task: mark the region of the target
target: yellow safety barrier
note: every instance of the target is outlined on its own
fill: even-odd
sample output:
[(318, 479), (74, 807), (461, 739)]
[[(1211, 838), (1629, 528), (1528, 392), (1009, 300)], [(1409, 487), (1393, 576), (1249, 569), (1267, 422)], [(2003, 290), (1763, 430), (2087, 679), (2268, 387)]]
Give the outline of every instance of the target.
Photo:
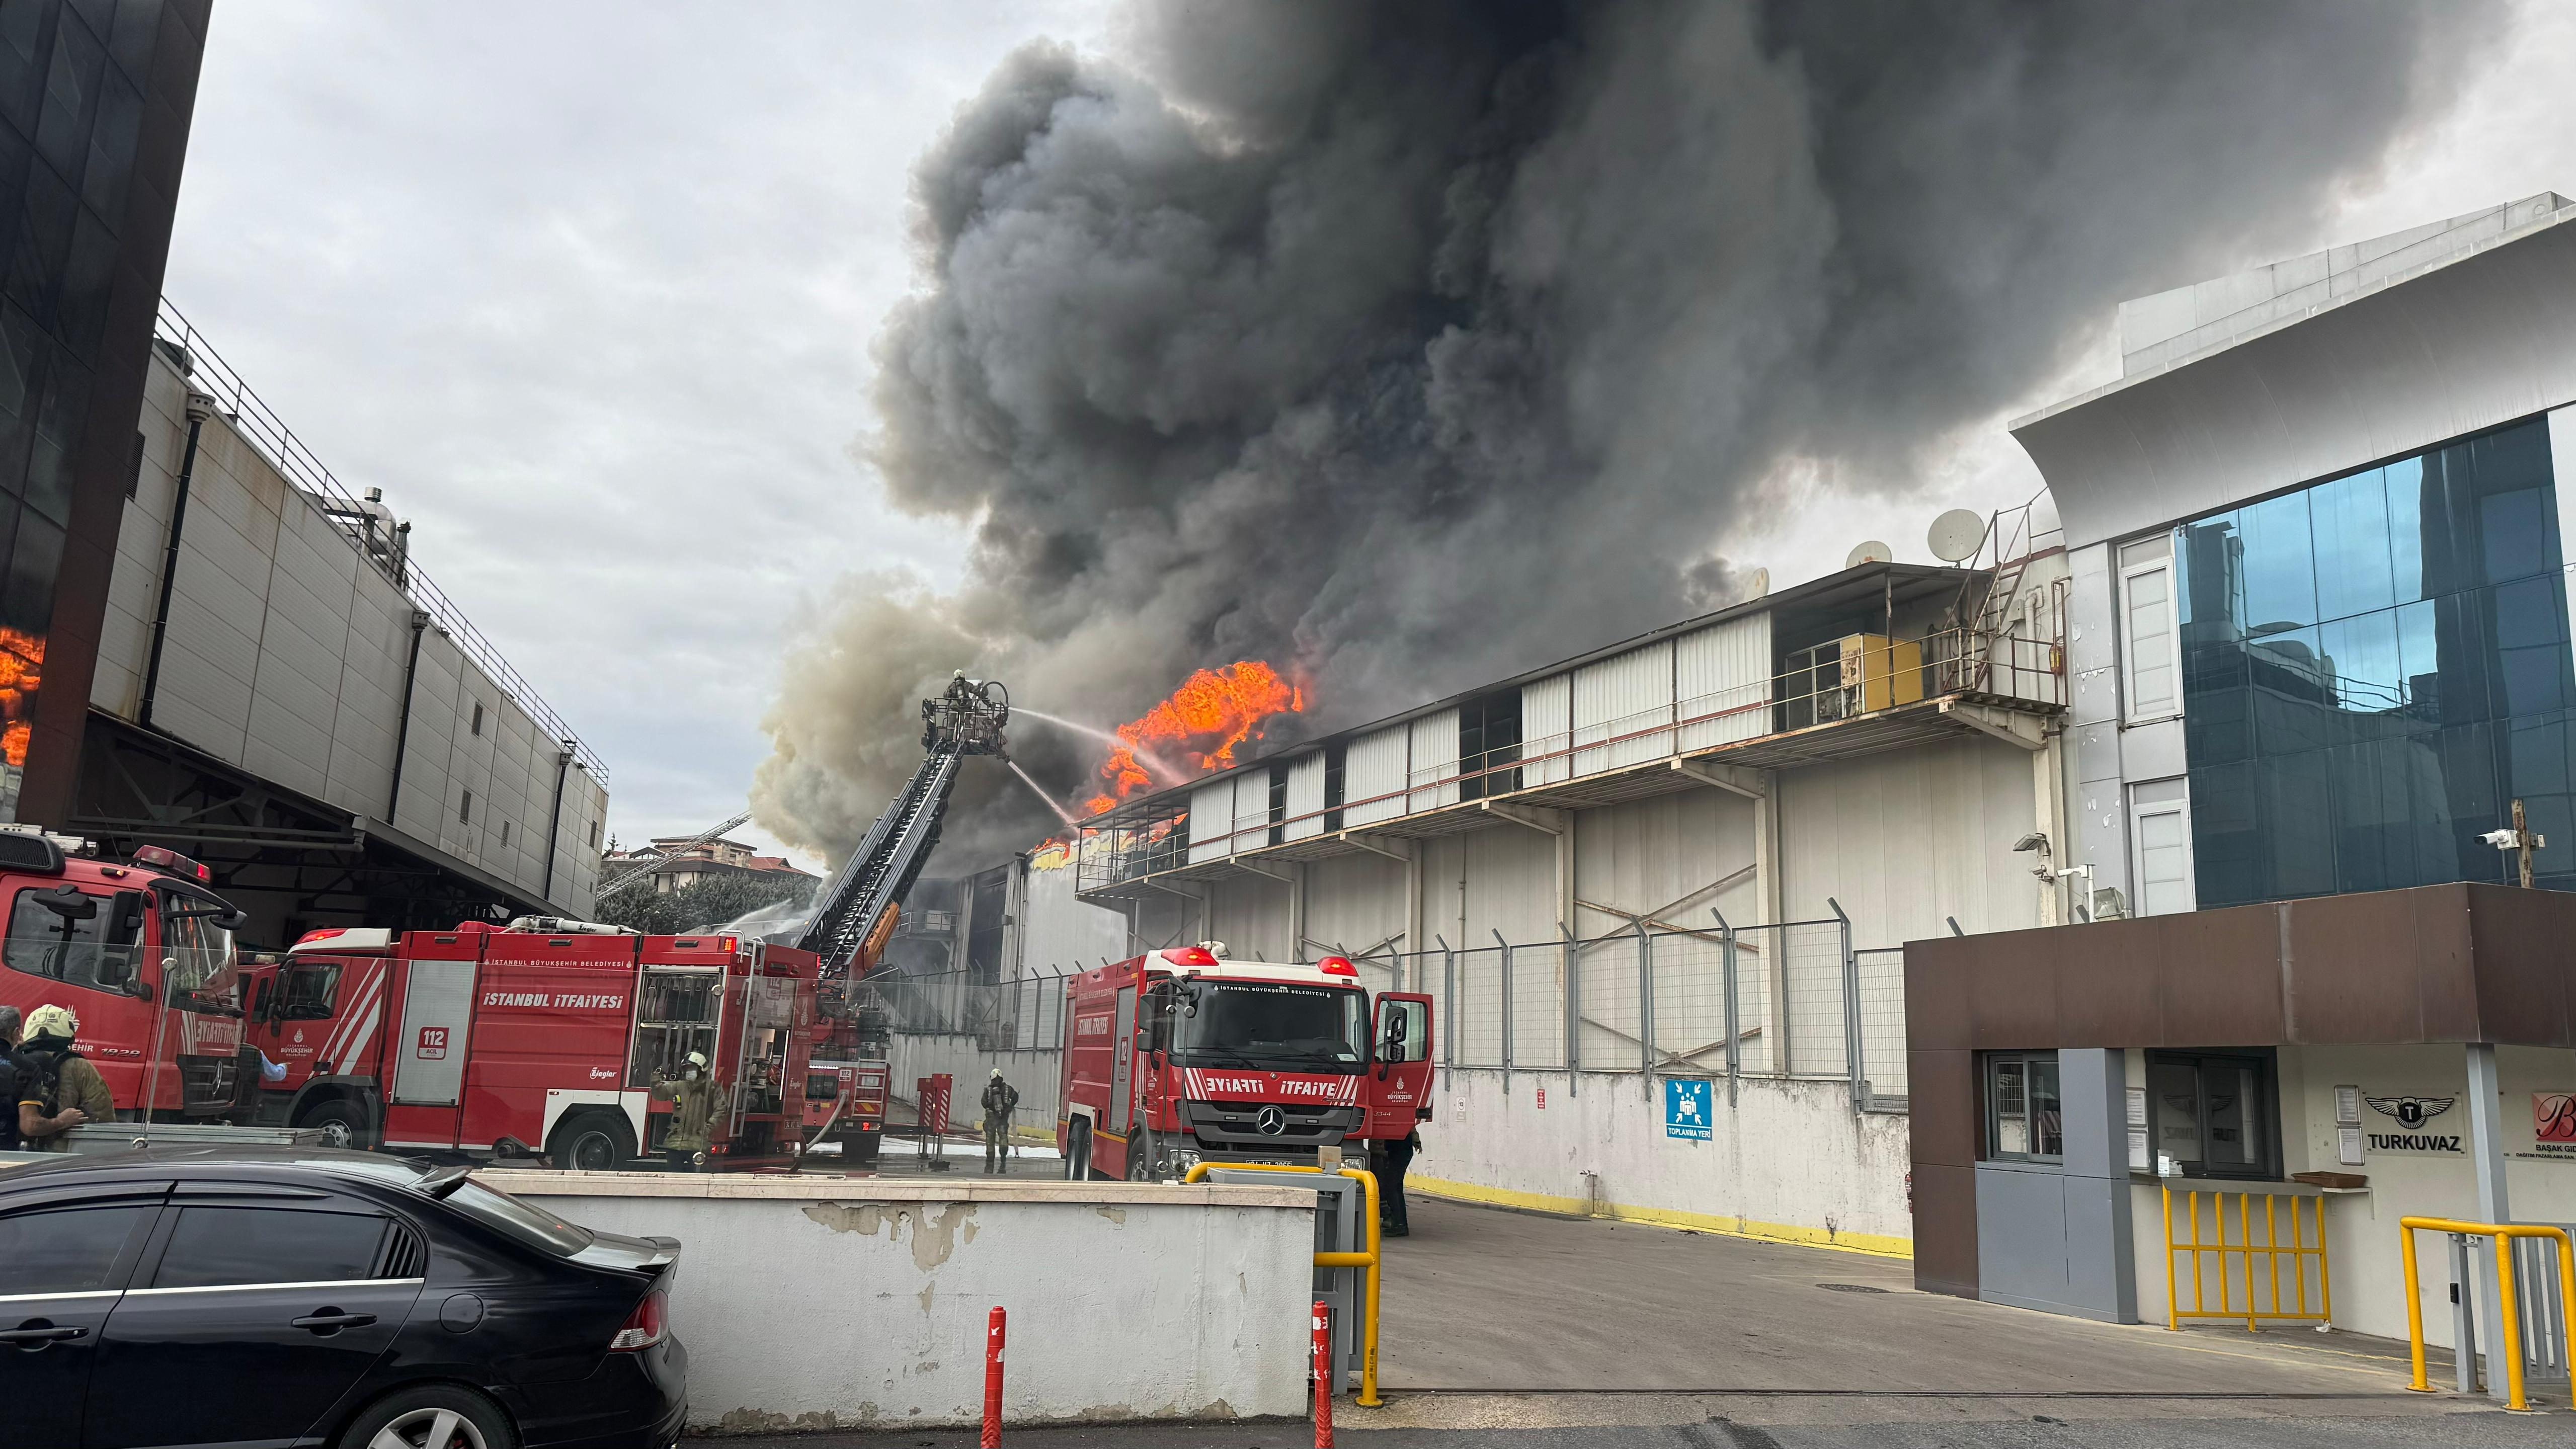
[[(2212, 1239), (2201, 1238), (2201, 1190), (2186, 1191), (2186, 1217), (2191, 1233), (2185, 1240), (2175, 1238), (2174, 1191), (2169, 1184), (2162, 1189), (2168, 1290), (2168, 1330), (2178, 1331), (2185, 1318), (2243, 1319), (2249, 1332), (2257, 1331), (2260, 1321), (2331, 1321), (2330, 1273), (2323, 1225), (2324, 1199), (2313, 1197), (2315, 1242), (2307, 1242), (2297, 1195), (2248, 1190), (2234, 1193), (2210, 1189)], [(2176, 1253), (2190, 1253), (2194, 1309), (2181, 1310)], [(2266, 1239), (2257, 1243), (2251, 1236), (2250, 1198), (2265, 1197)], [(2217, 1255), (2218, 1308), (2208, 1306), (2204, 1269), (2204, 1257)], [(2292, 1242), (2285, 1246), (2278, 1241), (2278, 1199), (2288, 1198)], [(2284, 1309), (2280, 1268), (2285, 1257), (2291, 1261), (2294, 1306)], [(2238, 1200), (2236, 1242), (2228, 1241), (2225, 1198), (2233, 1194)], [(2317, 1305), (2313, 1313), (2308, 1307), (2307, 1262), (2312, 1257), (2316, 1262)], [(2242, 1263), (2244, 1288), (2241, 1308), (2233, 1292), (2234, 1268), (2231, 1258)], [(2270, 1307), (2262, 1307), (2255, 1285), (2268, 1279)], [(2265, 1259), (2266, 1277), (2257, 1279), (2255, 1259)]]
[[(1365, 1269), (1362, 1377), (1358, 1405), (1374, 1407), (1383, 1403), (1378, 1394), (1378, 1334), (1381, 1285), (1380, 1191), (1375, 1175), (1360, 1168), (1342, 1167), (1337, 1175), (1357, 1180), (1364, 1186), (1367, 1251), (1358, 1253), (1318, 1252), (1312, 1256), (1316, 1267), (1359, 1267)], [(1320, 1168), (1295, 1164), (1215, 1163), (1194, 1163), (1184, 1174), (1184, 1182), (1200, 1182), (1212, 1168), (1291, 1173), (1319, 1173)]]
[(2571, 1257), (2570, 1235), (2564, 1229), (2543, 1225), (2471, 1223), (2440, 1218), (2401, 1217), (2401, 1239), (2413, 1379), (2407, 1387), (2416, 1392), (2435, 1392), (2427, 1377), (2415, 1233), (2424, 1230), (2493, 1238), (2497, 1263), (2502, 1340), (2500, 1356), (2505, 1363), (2508, 1391), (2507, 1408), (2516, 1411), (2528, 1410), (2511, 1244), (2513, 1238), (2549, 1238), (2557, 1241), (2562, 1310), (2576, 1313), (2576, 1257)]

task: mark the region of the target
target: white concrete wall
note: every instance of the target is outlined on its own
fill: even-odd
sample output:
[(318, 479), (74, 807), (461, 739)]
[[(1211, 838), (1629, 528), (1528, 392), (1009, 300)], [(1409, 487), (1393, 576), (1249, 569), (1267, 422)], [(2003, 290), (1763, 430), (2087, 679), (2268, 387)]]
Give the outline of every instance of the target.
[(1715, 1084), (1711, 1140), (1695, 1142), (1666, 1135), (1662, 1079), (1624, 1075), (1513, 1072), (1456, 1070), (1434, 1083), (1435, 1122), (1425, 1124), (1410, 1180), (1434, 1194), (1557, 1212), (1586, 1211), (1584, 1171), (1595, 1172), (1612, 1217), (1891, 1254), (1910, 1254), (1912, 1229), (1905, 1182), (1910, 1168), (1908, 1119), (1898, 1116), (1853, 1117), (1848, 1088), (1837, 1082), (1744, 1081), (1732, 1107), (1723, 1081)]
[(670, 1322), (690, 1352), (689, 1414), (693, 1429), (741, 1432), (967, 1424), (980, 1418), (987, 1311), (1008, 1310), (1005, 1423), (1299, 1415), (1305, 1406), (1314, 1194), (1285, 1188), (1020, 1181), (948, 1184), (852, 1179), (490, 1172), (483, 1179), (575, 1222), (611, 1232), (676, 1236), (683, 1244)]

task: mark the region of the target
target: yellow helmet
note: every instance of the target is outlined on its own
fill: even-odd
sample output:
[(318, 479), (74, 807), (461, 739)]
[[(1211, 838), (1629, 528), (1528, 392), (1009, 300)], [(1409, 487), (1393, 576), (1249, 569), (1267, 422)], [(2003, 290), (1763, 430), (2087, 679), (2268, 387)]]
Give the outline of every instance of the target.
[(77, 1037), (80, 1022), (75, 1012), (67, 1006), (53, 1004), (40, 1007), (29, 1015), (25, 1024), (25, 1032), (28, 1037), (44, 1036)]

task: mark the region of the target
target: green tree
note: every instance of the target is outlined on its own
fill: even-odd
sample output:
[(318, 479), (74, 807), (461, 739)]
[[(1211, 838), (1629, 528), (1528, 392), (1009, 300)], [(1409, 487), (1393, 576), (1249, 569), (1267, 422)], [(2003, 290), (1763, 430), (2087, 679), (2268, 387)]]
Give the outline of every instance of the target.
[(654, 878), (648, 877), (599, 900), (592, 913), (594, 920), (657, 935), (680, 934), (725, 924), (755, 909), (793, 898), (800, 904), (811, 892), (812, 882), (793, 878), (750, 875), (710, 876), (676, 891), (656, 892)]

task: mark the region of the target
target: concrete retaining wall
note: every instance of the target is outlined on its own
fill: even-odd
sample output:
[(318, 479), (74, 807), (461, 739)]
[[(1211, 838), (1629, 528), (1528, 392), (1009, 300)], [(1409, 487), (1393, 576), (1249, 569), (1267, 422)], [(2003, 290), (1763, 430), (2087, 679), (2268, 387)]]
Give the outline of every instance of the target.
[(1297, 1415), (1304, 1405), (1315, 1194), (1289, 1188), (998, 1181), (958, 1185), (870, 1179), (487, 1171), (480, 1179), (580, 1224), (625, 1234), (676, 1236), (683, 1244), (671, 1321), (690, 1352), (690, 1425), (725, 1432), (974, 1423), (980, 1415), (987, 1311), (998, 1304), (1009, 1311), (1007, 1422)]
[(1421, 1192), (1571, 1214), (1588, 1210), (1586, 1170), (1598, 1174), (1599, 1210), (1617, 1218), (1902, 1256), (1911, 1254), (1912, 1224), (1906, 1195), (1910, 1119), (1888, 1115), (1854, 1116), (1847, 1083), (1745, 1079), (1731, 1108), (1724, 1081), (1715, 1082), (1712, 1136), (1700, 1142), (1666, 1135), (1662, 1079), (1626, 1075), (1513, 1072), (1478, 1070), (1449, 1070), (1434, 1085), (1435, 1122), (1425, 1124), (1409, 1181)]

